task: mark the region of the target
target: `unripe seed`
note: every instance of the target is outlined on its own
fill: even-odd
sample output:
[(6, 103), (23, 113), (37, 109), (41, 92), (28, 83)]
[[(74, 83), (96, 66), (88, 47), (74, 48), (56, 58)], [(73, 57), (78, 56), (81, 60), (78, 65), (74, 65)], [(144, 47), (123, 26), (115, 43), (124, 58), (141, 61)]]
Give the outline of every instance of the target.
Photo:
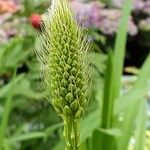
[(73, 60), (72, 66), (75, 67), (77, 66), (78, 62), (75, 60)]
[(54, 107), (57, 112), (57, 113), (62, 114), (63, 110), (63, 108), (59, 105), (58, 101), (54, 100), (53, 99), (52, 103)]
[(67, 64), (71, 65), (72, 63), (72, 59), (70, 58), (67, 59)]
[(68, 48), (66, 46), (63, 52), (66, 56), (68, 53)]
[(63, 98), (64, 97), (66, 96), (68, 92), (66, 88), (62, 87), (60, 89), (60, 94)]
[[(76, 53), (72, 56), (74, 60), (78, 60), (79, 58), (78, 53)], [(74, 48), (73, 50), (75, 51), (77, 49)]]
[(80, 71), (77, 76), (78, 78), (82, 79), (83, 77), (83, 75)]
[(61, 58), (61, 59), (65, 61), (67, 58), (67, 56), (66, 55), (62, 55)]
[(79, 97), (81, 100), (85, 98), (85, 96), (86, 98), (85, 93), (81, 92), (80, 96)]
[(68, 71), (71, 69), (70, 65), (67, 64), (65, 67), (65, 70)]
[[(69, 50), (69, 46), (70, 48), (69, 43), (65, 43), (65, 47), (68, 51)], [(65, 41), (66, 41), (66, 40), (65, 39)]]
[(67, 80), (63, 78), (61, 81), (61, 85), (64, 87), (67, 87), (68, 85), (68, 84)]
[(58, 102), (62, 107), (66, 107), (64, 106), (68, 105), (67, 101), (64, 101), (64, 100), (61, 96)]
[(70, 108), (66, 105), (63, 110), (64, 115), (67, 116), (71, 116), (72, 113)]
[(84, 99), (81, 99), (81, 102), (80, 104), (84, 109), (87, 105), (87, 101), (84, 97)]
[(78, 77), (76, 82), (78, 87), (81, 88), (83, 87), (83, 81), (79, 78)]
[(64, 72), (64, 76), (66, 80), (67, 79), (69, 78), (69, 73), (68, 72)]
[(77, 74), (77, 70), (74, 66), (71, 71), (71, 74), (75, 76)]
[(60, 74), (56, 74), (55, 77), (58, 81), (62, 79), (62, 76)]
[(72, 74), (69, 78), (69, 81), (73, 83), (74, 81), (75, 83), (75, 78)]
[(75, 101), (71, 103), (70, 108), (71, 106), (72, 111), (76, 112), (79, 108), (80, 106), (78, 100), (75, 100)]
[(81, 106), (80, 108), (75, 114), (75, 118), (78, 119), (82, 117), (84, 112), (84, 110)]
[(76, 89), (76, 88), (74, 84), (70, 83), (68, 87), (68, 90), (69, 92), (77, 90)]
[(58, 45), (58, 49), (62, 50), (60, 49), (62, 49), (62, 45)]
[(73, 97), (74, 96), (70, 93), (68, 93), (65, 98), (65, 100), (69, 102), (70, 103), (74, 100)]

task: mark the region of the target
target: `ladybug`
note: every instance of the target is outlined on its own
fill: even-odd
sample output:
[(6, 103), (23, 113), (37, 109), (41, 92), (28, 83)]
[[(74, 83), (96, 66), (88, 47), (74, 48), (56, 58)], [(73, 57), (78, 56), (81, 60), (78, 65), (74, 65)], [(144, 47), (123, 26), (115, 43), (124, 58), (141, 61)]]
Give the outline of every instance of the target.
[(29, 22), (32, 24), (33, 28), (39, 31), (41, 31), (42, 25), (42, 16), (39, 14), (33, 13), (29, 18)]

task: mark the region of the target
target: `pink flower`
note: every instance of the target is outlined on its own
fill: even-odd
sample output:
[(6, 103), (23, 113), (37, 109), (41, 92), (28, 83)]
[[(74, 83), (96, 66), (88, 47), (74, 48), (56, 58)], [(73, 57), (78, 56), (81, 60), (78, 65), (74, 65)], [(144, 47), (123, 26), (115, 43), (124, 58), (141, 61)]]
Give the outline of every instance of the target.
[(19, 10), (19, 6), (12, 0), (0, 0), (0, 13), (6, 13), (7, 12), (14, 13)]

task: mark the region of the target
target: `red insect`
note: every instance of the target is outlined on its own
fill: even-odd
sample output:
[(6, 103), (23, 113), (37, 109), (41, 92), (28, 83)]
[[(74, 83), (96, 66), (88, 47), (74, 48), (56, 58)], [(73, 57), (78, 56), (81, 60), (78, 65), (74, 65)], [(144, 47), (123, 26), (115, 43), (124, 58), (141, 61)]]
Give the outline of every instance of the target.
[(42, 18), (40, 14), (33, 13), (29, 18), (29, 20), (33, 27), (37, 30), (41, 31), (42, 25)]

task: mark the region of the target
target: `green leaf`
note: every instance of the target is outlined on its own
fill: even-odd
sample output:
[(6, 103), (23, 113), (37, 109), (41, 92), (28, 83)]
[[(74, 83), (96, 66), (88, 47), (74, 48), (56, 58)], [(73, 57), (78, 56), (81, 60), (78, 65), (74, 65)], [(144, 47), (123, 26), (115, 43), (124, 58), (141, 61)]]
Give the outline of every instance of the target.
[[(103, 131), (100, 129), (96, 129), (93, 134), (93, 138), (92, 139), (93, 141), (92, 146), (92, 150), (99, 150), (110, 149), (112, 145), (112, 144), (114, 141), (114, 135), (113, 137), (110, 133), (110, 129), (107, 133), (106, 130), (103, 130)], [(105, 145), (102, 144), (105, 143)]]
[(100, 122), (100, 120), (99, 116), (100, 112), (97, 110), (93, 112), (89, 112), (91, 113), (81, 121), (81, 142), (84, 142), (87, 138), (91, 137), (95, 129), (99, 126)]
[(56, 124), (47, 128), (45, 131), (45, 133), (48, 137), (49, 136), (57, 129), (61, 127), (63, 127), (63, 123), (59, 123), (57, 124)]
[(136, 141), (135, 146), (135, 150), (144, 150), (145, 146), (145, 137), (146, 137), (145, 135), (146, 131), (147, 115), (146, 101), (144, 99), (141, 103), (141, 104), (138, 116), (136, 121), (137, 125), (135, 135), (135, 139)]
[[(137, 116), (139, 108), (140, 108), (140, 105), (142, 105), (142, 101), (145, 100), (145, 95), (143, 98), (139, 97), (139, 99), (133, 103), (128, 107), (124, 113), (125, 113), (124, 120), (122, 123), (120, 128), (123, 134), (123, 136), (119, 139), (118, 139), (117, 143), (118, 141), (118, 148), (119, 146), (118, 150), (126, 150), (128, 146), (129, 141), (133, 133), (134, 129), (135, 120)], [(134, 87), (135, 90), (141, 88), (146, 87), (144, 88), (148, 87), (148, 81), (150, 77), (150, 73), (149, 69), (150, 63), (150, 55), (149, 55), (146, 60), (143, 66), (140, 71), (138, 79)]]
[(46, 138), (52, 135), (53, 132), (57, 129), (61, 127), (62, 127), (63, 124), (62, 123), (58, 123), (58, 124), (53, 125), (47, 128), (43, 131), (38, 132), (40, 131), (35, 132), (25, 133), (23, 134), (19, 132), (19, 135), (18, 133), (14, 134), (11, 138), (8, 139), (9, 142), (16, 142), (25, 141), (33, 139), (42, 138)]
[(107, 62), (107, 66), (105, 74), (105, 81), (104, 92), (103, 101), (102, 114), (102, 118), (101, 127), (105, 129), (105, 128), (109, 128), (109, 127), (111, 128), (112, 122), (113, 102), (114, 104), (112, 97), (112, 92), (113, 88), (112, 79), (113, 75), (112, 77), (113, 73), (112, 75), (113, 71), (112, 73), (113, 69), (113, 59), (112, 61), (113, 55), (111, 51), (109, 51), (108, 59)]
[[(2, 150), (4, 145), (3, 145), (5, 140), (5, 136), (8, 123), (10, 113), (11, 109), (12, 101), (12, 94), (10, 90), (9, 93), (8, 92), (5, 104), (5, 109), (3, 114), (2, 117), (0, 125), (0, 137), (1, 141), (0, 150)], [(13, 76), (12, 80), (10, 84), (10, 87), (14, 87), (14, 85), (18, 82), (15, 82), (19, 80), (16, 80), (16, 78), (18, 79), (20, 79), (22, 76), (21, 75), (17, 78), (16, 75), (16, 70)]]
[(3, 145), (4, 149), (5, 150), (13, 150), (11, 146), (11, 145), (7, 139), (5, 139), (4, 142), (4, 147)]
[(146, 59), (141, 69), (140, 70), (138, 78), (138, 80), (135, 85), (136, 88), (147, 87), (148, 83), (148, 81), (150, 78), (150, 68), (149, 70), (150, 64), (150, 52)]
[(30, 80), (29, 80), (26, 78), (22, 78), (22, 80), (14, 87), (16, 88), (12, 90), (13, 94), (13, 95), (17, 95), (21, 96), (19, 95), (26, 97), (30, 99), (38, 100), (46, 95), (45, 94), (44, 92), (37, 92), (32, 89)]
[[(127, 37), (127, 33), (129, 16), (131, 12), (132, 4), (132, 0), (126, 0), (124, 5), (123, 7), (123, 11), (121, 20), (119, 28), (116, 39), (114, 50), (114, 54), (111, 54), (110, 52), (109, 56), (105, 79), (104, 97), (103, 102), (103, 106), (102, 119), (101, 128), (105, 129), (112, 128), (115, 118), (113, 118), (114, 99), (115, 100), (118, 96), (119, 98), (121, 87), (121, 81), (123, 66), (125, 53), (125, 49)], [(113, 150), (116, 145), (113, 137), (109, 135), (103, 133), (98, 137), (102, 139), (99, 141), (100, 145), (100, 147), (93, 147), (95, 148), (94, 150), (104, 150)], [(97, 140), (96, 139), (96, 137), (92, 137), (95, 139), (93, 141)], [(98, 133), (95, 133), (96, 136), (98, 136)], [(92, 144), (94, 145), (97, 143), (96, 142)]]
[(1, 115), (2, 115), (4, 111), (4, 107), (0, 105), (0, 117), (1, 119)]
[(15, 88), (14, 87), (19, 83), (17, 82), (21, 81), (22, 77), (23, 79), (24, 74), (20, 74), (22, 75), (17, 75), (19, 76), (15, 77), (15, 79), (11, 80), (8, 84), (0, 88), (0, 98), (5, 96), (11, 91), (13, 91), (11, 90)]
[(24, 141), (38, 138), (45, 138), (46, 136), (45, 132), (29, 132), (31, 133), (26, 133), (21, 135), (17, 135), (13, 137), (12, 136), (9, 140), (9, 142), (13, 142)]
[(90, 52), (89, 57), (91, 60), (92, 64), (94, 64), (99, 70), (99, 71), (103, 70), (104, 66), (105, 62), (106, 64), (107, 59), (107, 55), (103, 54), (95, 53), (91, 53)]
[(131, 13), (132, 4), (132, 0), (127, 0), (124, 2), (122, 16), (119, 27), (117, 34), (114, 50), (115, 50), (114, 55), (114, 62), (113, 79), (113, 86), (114, 84), (113, 92), (114, 98), (118, 97), (120, 94), (121, 85), (121, 81), (123, 66), (125, 54), (125, 51), (127, 38), (128, 22), (130, 13)]
[(56, 145), (51, 149), (54, 150), (60, 150), (63, 149), (61, 150), (65, 149), (65, 145), (64, 141), (60, 140), (61, 141), (58, 141)]
[(25, 62), (25, 60), (30, 53), (31, 52), (23, 48), (24, 40), (23, 38), (14, 38), (10, 40), (6, 47), (3, 47), (0, 54), (0, 74), (1, 74), (7, 71), (11, 71), (11, 69), (15, 69), (15, 68), (20, 66), (21, 64), (21, 62)]
[(117, 99), (116, 99), (114, 107), (114, 115), (117, 115), (122, 112), (127, 108), (128, 108), (135, 103), (139, 102), (139, 100), (143, 98), (147, 93), (147, 88), (137, 88), (139, 89), (134, 89), (127, 93), (121, 96)]
[(102, 133), (112, 136), (118, 137), (122, 135), (122, 134), (120, 130), (121, 129), (116, 128), (108, 129), (104, 129), (100, 128), (102, 129), (96, 129), (98, 130)]

